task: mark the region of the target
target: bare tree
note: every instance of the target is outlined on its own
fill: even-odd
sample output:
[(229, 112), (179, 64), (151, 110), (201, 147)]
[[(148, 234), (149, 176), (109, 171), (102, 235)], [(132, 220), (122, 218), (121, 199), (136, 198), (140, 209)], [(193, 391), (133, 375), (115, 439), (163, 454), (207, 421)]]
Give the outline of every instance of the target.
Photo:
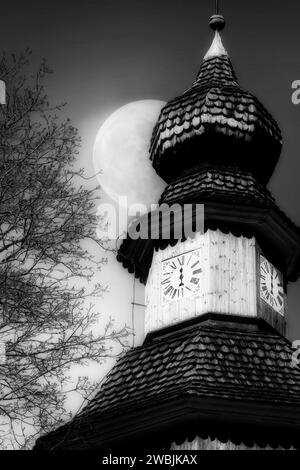
[(18, 57), (4, 55), (0, 62), (0, 77), (7, 82), (7, 104), (0, 109), (0, 342), (5, 347), (0, 366), (0, 448), (30, 446), (33, 438), (41, 431), (46, 432), (66, 419), (65, 395), (70, 389), (84, 392), (90, 389), (90, 384), (86, 378), (79, 379), (75, 385), (71, 385), (70, 370), (74, 364), (85, 365), (91, 361), (101, 363), (116, 352), (115, 345), (126, 345), (127, 327), (116, 331), (110, 320), (98, 335), (91, 329), (97, 322), (98, 314), (88, 300), (90, 296), (101, 296), (105, 288), (92, 282), (93, 274), (104, 262), (95, 233), (97, 221), (94, 208), (97, 197), (97, 190), (82, 186), (83, 171), (75, 168), (80, 142), (77, 129), (72, 126), (70, 120), (61, 118), (62, 106), (50, 106), (44, 87), (45, 80), (50, 72), (44, 62), (33, 76), (28, 74), (30, 50)]

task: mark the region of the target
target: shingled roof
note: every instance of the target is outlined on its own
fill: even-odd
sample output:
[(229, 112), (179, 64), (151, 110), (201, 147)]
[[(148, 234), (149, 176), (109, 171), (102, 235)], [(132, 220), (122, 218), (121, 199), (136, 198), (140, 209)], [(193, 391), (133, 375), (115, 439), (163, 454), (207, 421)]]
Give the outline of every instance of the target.
[(225, 200), (229, 202), (265, 206), (276, 206), (274, 198), (264, 185), (259, 184), (251, 173), (240, 170), (238, 167), (231, 167), (202, 164), (199, 167), (184, 173), (181, 177), (174, 179), (166, 188), (160, 198), (160, 204), (166, 203), (170, 205), (174, 203), (189, 203), (193, 202), (202, 203), (209, 201)]
[[(117, 424), (120, 417), (127, 423), (127, 432), (133, 431), (130, 426), (132, 416), (142, 417), (146, 410), (159, 411), (159, 407), (170, 405), (179, 398), (190, 397), (209, 408), (208, 401), (223, 403), (223, 408), (235, 409), (235, 415), (246, 425), (255, 415), (254, 410), (263, 405), (266, 423), (276, 418), (277, 425), (296, 427), (300, 431), (300, 369), (292, 364), (293, 349), (288, 341), (262, 322), (246, 321), (241, 319), (216, 316), (207, 316), (196, 323), (183, 323), (175, 329), (167, 329), (148, 337), (143, 346), (130, 350), (121, 357), (94, 398), (70, 424), (39, 440), (37, 445), (42, 448), (52, 447), (63, 448), (74, 445), (77, 440), (84, 447), (101, 447), (104, 441), (111, 439), (108, 423), (114, 421), (114, 429), (123, 429)], [(202, 412), (202, 422), (209, 422), (209, 412), (204, 421), (205, 408)], [(140, 421), (139, 433), (144, 433), (143, 427)], [(205, 431), (199, 423), (201, 432)]]
[(181, 175), (183, 171), (202, 162), (216, 162), (224, 164), (235, 164), (241, 168), (251, 172), (263, 183), (268, 183), (280, 155), (282, 145), (281, 132), (275, 120), (254, 95), (240, 88), (231, 63), (226, 51), (218, 45), (218, 52), (213, 52), (205, 57), (195, 82), (190, 89), (167, 103), (162, 109), (158, 120), (153, 132), (150, 153), (153, 166), (159, 175), (168, 182)]

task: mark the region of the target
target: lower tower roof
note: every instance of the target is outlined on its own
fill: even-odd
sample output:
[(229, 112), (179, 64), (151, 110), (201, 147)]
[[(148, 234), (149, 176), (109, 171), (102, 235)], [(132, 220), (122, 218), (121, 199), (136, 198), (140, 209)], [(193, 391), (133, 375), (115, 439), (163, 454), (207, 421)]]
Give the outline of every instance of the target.
[[(279, 447), (299, 446), (300, 416), (300, 369), (292, 363), (293, 350), (289, 341), (277, 333), (263, 321), (209, 314), (199, 319), (183, 323), (148, 336), (142, 346), (128, 351), (121, 357), (92, 401), (68, 424), (38, 440), (36, 447), (40, 449), (103, 449), (135, 444), (139, 438), (150, 446), (168, 446), (174, 440), (187, 437), (193, 429), (194, 434), (210, 436), (213, 429), (219, 429), (223, 439), (225, 430), (222, 426), (229, 418), (231, 423), (225, 438), (232, 440), (238, 438), (245, 443), (250, 441), (255, 445)], [(259, 433), (257, 428), (268, 428), (268, 433)], [(155, 437), (150, 438), (155, 429)]]

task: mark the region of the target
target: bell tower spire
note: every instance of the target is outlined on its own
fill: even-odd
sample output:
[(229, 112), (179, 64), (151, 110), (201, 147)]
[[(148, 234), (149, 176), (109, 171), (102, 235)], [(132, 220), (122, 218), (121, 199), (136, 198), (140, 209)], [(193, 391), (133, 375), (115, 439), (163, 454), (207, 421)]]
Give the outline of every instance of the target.
[[(151, 226), (150, 235), (141, 230), (138, 238), (128, 235), (119, 249), (118, 260), (145, 285), (145, 340), (142, 346), (134, 348), (122, 355), (97, 394), (72, 422), (39, 439), (37, 449), (123, 451), (176, 450), (300, 449), (300, 369), (292, 364), (293, 348), (286, 338), (287, 302), (287, 284), (300, 276), (300, 230), (279, 208), (266, 186), (272, 175), (281, 151), (281, 131), (275, 120), (255, 96), (241, 88), (220, 37), (225, 21), (215, 1), (215, 13), (208, 22), (215, 33), (213, 42), (191, 87), (163, 107), (153, 132), (149, 156), (156, 171), (168, 184), (160, 198), (159, 209), (145, 215)], [(196, 227), (186, 234), (185, 228), (192, 226)], [(202, 215), (203, 229), (197, 225)]]

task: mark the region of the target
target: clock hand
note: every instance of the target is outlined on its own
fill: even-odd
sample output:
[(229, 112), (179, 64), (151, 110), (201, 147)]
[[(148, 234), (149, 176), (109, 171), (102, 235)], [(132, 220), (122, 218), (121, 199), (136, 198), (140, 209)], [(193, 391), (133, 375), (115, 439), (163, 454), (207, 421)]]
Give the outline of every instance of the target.
[(273, 295), (273, 275), (271, 278), (271, 295)]
[(179, 287), (185, 286), (184, 285), (182, 281), (183, 281), (183, 276), (184, 278), (183, 273), (183, 269), (181, 266), (180, 271), (180, 277), (179, 275), (180, 279), (180, 282)]

